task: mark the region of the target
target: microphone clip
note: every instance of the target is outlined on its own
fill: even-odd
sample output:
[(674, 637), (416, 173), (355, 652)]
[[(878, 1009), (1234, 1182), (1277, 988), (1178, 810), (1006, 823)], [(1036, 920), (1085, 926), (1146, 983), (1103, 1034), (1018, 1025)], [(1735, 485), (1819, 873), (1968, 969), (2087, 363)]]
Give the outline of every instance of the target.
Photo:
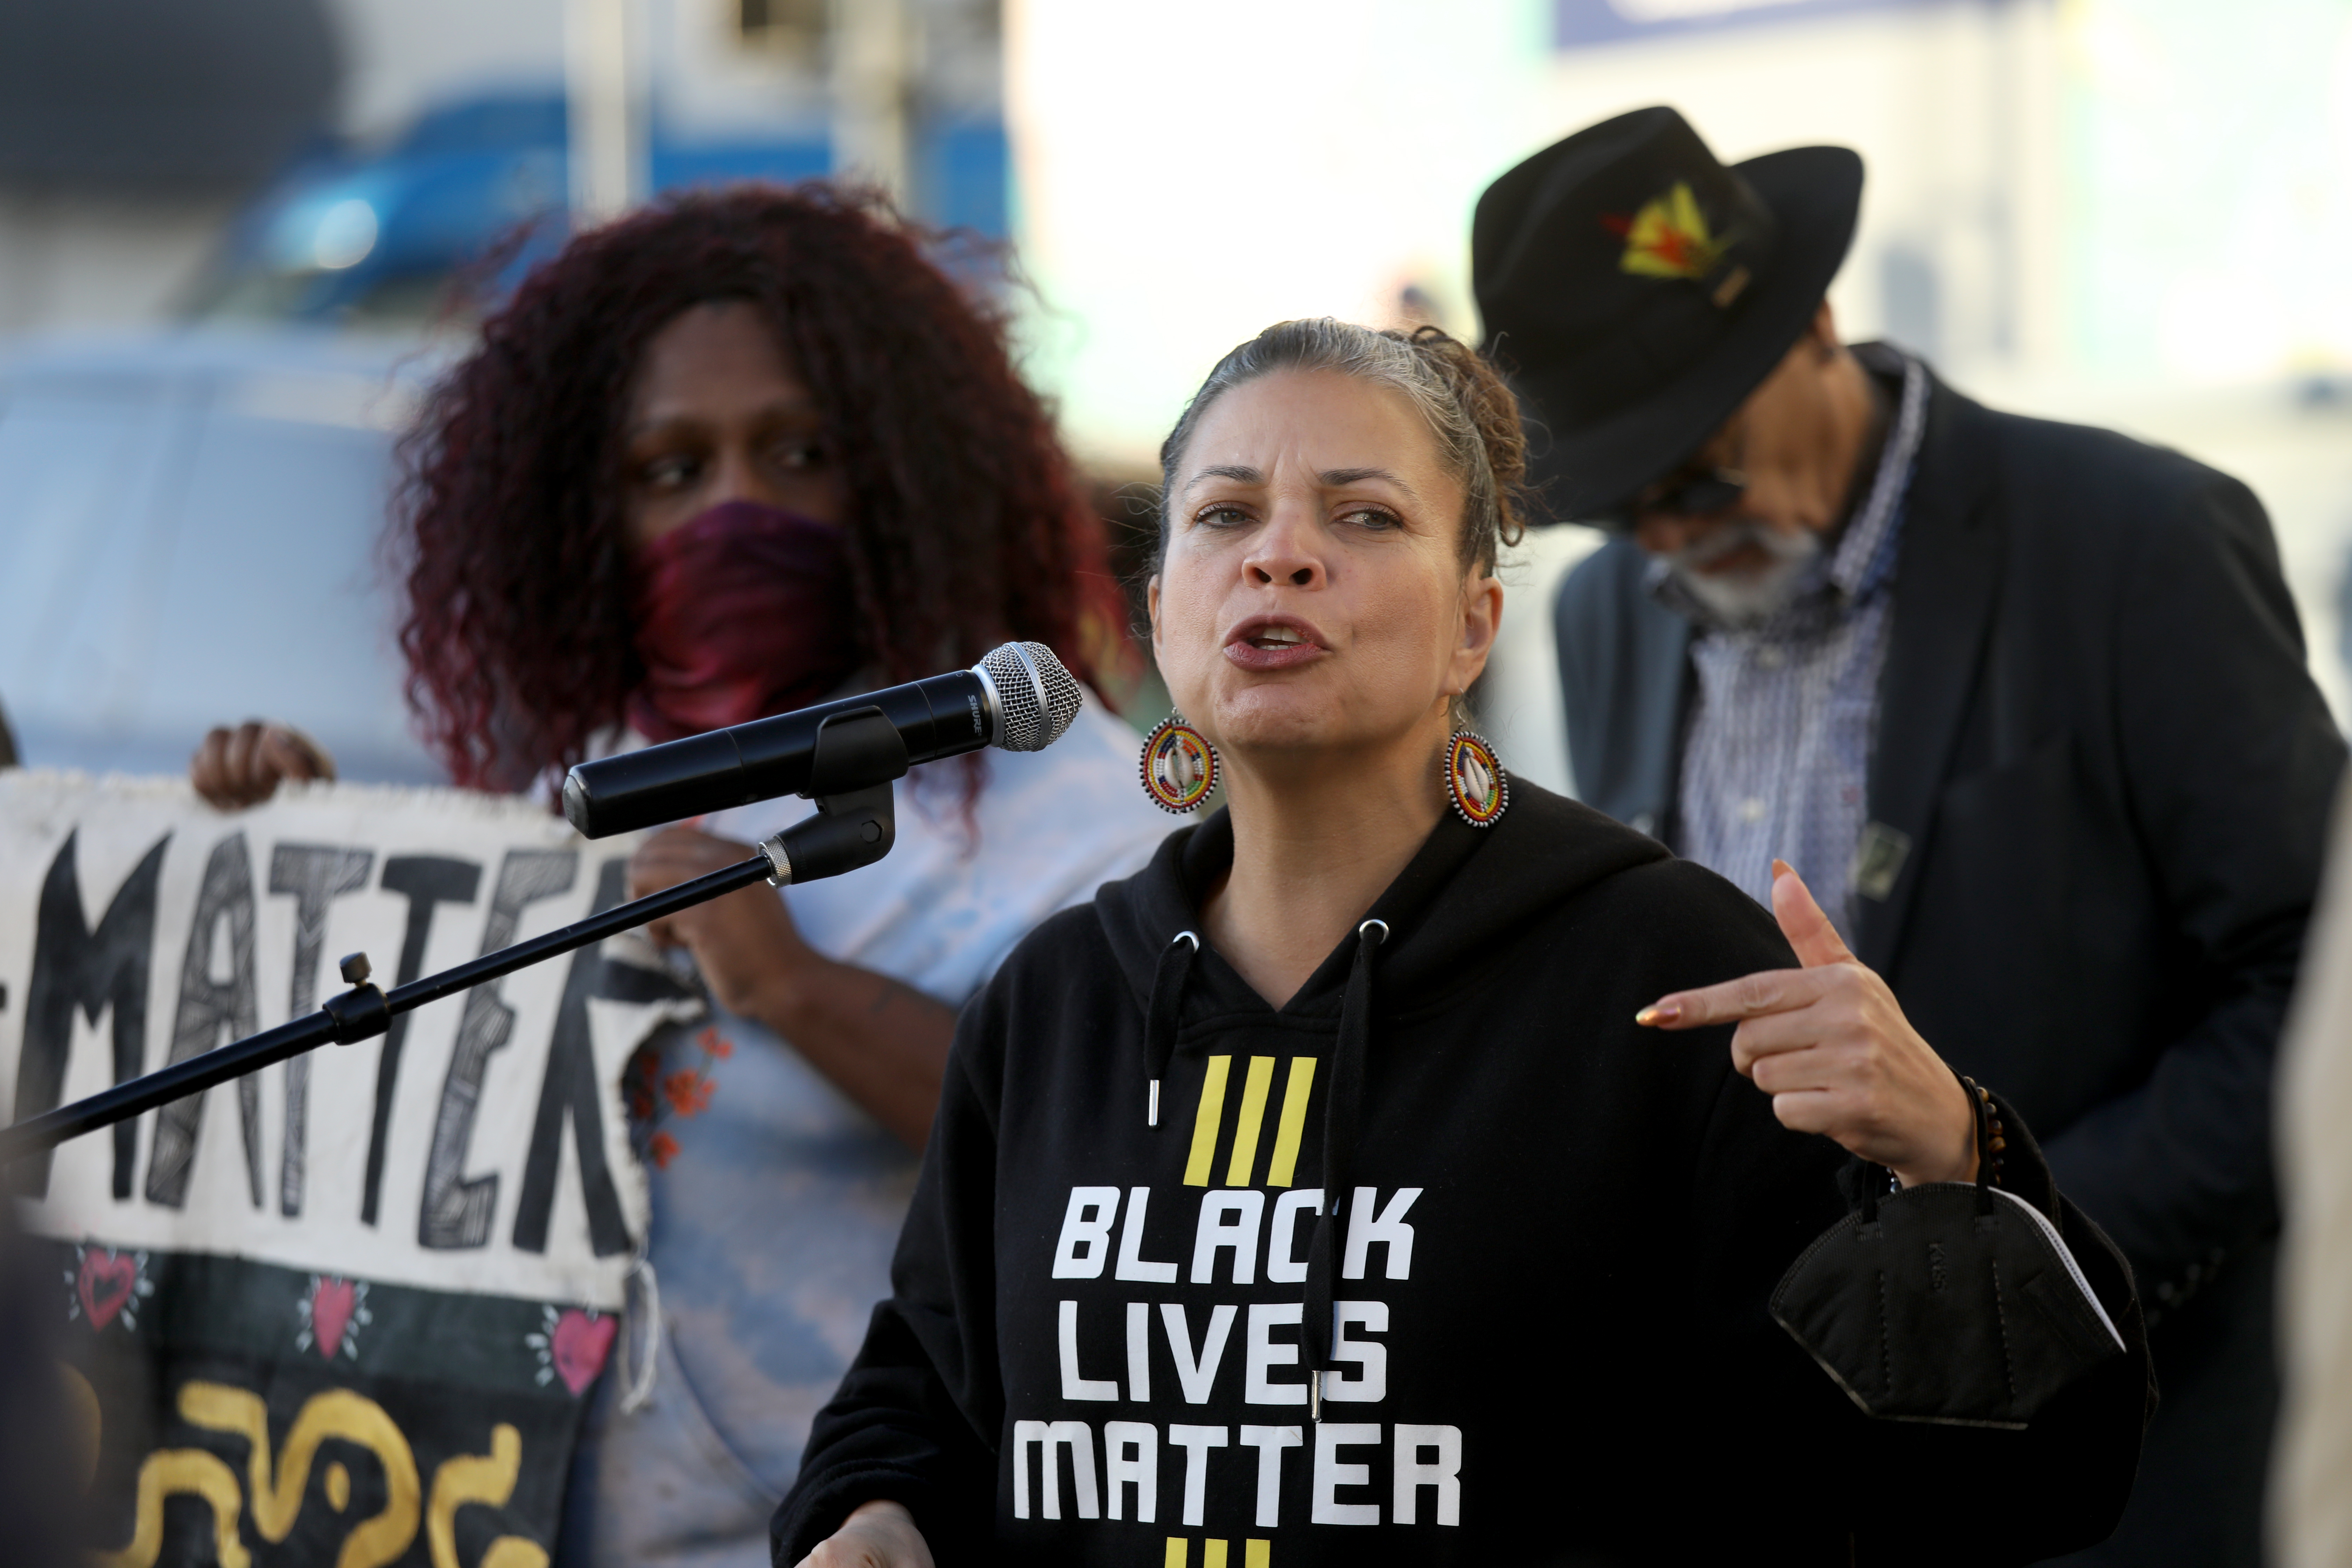
[(762, 842), (760, 847), (772, 868), (769, 881), (777, 886), (807, 882), (848, 872), (879, 861), (895, 844), (895, 802), (891, 781), (905, 776), (910, 762), (901, 735), (878, 706), (869, 706), (829, 716), (818, 730), (805, 797), (814, 801), (817, 815)]

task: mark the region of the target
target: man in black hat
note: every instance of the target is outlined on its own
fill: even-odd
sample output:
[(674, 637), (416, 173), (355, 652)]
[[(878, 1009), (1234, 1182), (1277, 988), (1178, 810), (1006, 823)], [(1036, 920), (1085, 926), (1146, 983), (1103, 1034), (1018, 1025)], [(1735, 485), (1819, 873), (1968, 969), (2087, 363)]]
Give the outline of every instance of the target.
[[(1841, 343), (1824, 296), (1853, 237), (1862, 163), (1844, 148), (1797, 148), (1726, 168), (1673, 110), (1648, 109), (1582, 131), (1505, 174), (1479, 202), (1473, 275), (1490, 343), (1525, 398), (1551, 509), (1614, 535), (1566, 581), (1556, 613), (1572, 766), (1581, 797), (1768, 900), (1776, 857), (1804, 873), (1864, 964), (1889, 982), (1905, 1016), (1955, 1068), (2010, 1095), (2043, 1137), (2058, 1178), (2135, 1261), (2163, 1394), (2129, 1512), (2096, 1562), (2253, 1564), (2275, 1388), (2270, 1336), (2276, 1207), (2269, 1141), (2272, 1067), (2346, 749), (2314, 684), (2264, 511), (2244, 485), (2182, 457), (2108, 433), (1997, 414), (1958, 395), (1897, 347)], [(1830, 1028), (1791, 1010), (1775, 1029)]]

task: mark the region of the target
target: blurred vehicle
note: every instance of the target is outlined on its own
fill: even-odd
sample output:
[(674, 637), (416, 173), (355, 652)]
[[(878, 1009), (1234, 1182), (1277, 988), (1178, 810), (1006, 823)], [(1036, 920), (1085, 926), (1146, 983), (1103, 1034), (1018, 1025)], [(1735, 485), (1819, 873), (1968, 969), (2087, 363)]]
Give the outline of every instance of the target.
[[(478, 280), (495, 294), (559, 245), (567, 231), (569, 123), (563, 97), (551, 93), (483, 96), (449, 103), (421, 115), (401, 137), (378, 150), (332, 150), (301, 160), (238, 219), (194, 301), (193, 313), (206, 320), (293, 321), (398, 329), (425, 324), (444, 306), (452, 279), (488, 261), (496, 272)], [(1006, 144), (1001, 121), (983, 117), (927, 125), (917, 146), (923, 211), (934, 221), (1002, 237), (1007, 227)], [(831, 141), (820, 126), (808, 134), (684, 140), (655, 132), (649, 150), (651, 184), (657, 192), (751, 179), (793, 181), (830, 172)]]
[[(208, 726), (257, 715), (294, 722), (328, 745), (345, 778), (428, 782), (443, 775), (410, 731), (392, 637), (394, 598), (380, 551), (393, 442), (452, 346), (425, 332), (459, 292), (477, 301), (501, 294), (568, 232), (568, 121), (560, 93), (475, 96), (427, 112), (385, 146), (319, 151), (299, 160), (233, 224), (180, 327), (142, 335), (0, 346), (0, 698), (27, 765), (178, 773)], [(1007, 226), (1006, 147), (1001, 120), (983, 115), (926, 125), (916, 150), (921, 207), (934, 221), (1002, 237)], [(656, 189), (824, 174), (832, 162), (826, 136), (775, 133), (729, 141), (666, 139), (657, 129), (648, 152)]]
[(414, 342), (282, 328), (20, 346), (0, 356), (0, 693), (27, 765), (178, 774), (209, 725), (259, 715), (296, 722), (331, 748), (346, 778), (430, 782), (443, 774), (410, 731), (392, 637), (392, 593), (379, 554), (392, 442), (438, 363)]

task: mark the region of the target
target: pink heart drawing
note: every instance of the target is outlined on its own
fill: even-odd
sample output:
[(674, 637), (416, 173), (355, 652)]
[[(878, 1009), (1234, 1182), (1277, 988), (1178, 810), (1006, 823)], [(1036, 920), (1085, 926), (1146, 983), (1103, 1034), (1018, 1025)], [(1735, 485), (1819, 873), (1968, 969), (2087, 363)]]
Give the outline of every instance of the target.
[(102, 1330), (128, 1304), (137, 1279), (137, 1266), (133, 1258), (90, 1248), (82, 1255), (78, 1279), (79, 1299), (93, 1330)]
[(609, 1354), (619, 1321), (613, 1316), (593, 1316), (574, 1308), (562, 1312), (551, 1337), (552, 1362), (557, 1372), (575, 1397), (599, 1374)]
[(332, 1360), (341, 1346), (343, 1336), (356, 1305), (356, 1290), (352, 1281), (338, 1278), (323, 1278), (312, 1293), (311, 1325), (316, 1349), (322, 1358)]

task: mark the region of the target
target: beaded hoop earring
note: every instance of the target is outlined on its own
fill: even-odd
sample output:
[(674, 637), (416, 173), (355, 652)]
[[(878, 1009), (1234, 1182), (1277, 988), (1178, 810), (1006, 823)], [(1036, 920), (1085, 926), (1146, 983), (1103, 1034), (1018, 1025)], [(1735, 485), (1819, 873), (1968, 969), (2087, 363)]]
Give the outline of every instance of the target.
[(1457, 731), (1448, 739), (1443, 772), (1444, 787), (1454, 809), (1471, 827), (1492, 827), (1508, 805), (1507, 777), (1490, 744), (1482, 737), (1465, 729)]
[(1172, 814), (1185, 814), (1198, 809), (1216, 785), (1219, 768), (1218, 755), (1213, 743), (1198, 731), (1184, 722), (1180, 715), (1172, 714), (1150, 731), (1142, 744), (1139, 765), (1141, 785), (1156, 805)]

